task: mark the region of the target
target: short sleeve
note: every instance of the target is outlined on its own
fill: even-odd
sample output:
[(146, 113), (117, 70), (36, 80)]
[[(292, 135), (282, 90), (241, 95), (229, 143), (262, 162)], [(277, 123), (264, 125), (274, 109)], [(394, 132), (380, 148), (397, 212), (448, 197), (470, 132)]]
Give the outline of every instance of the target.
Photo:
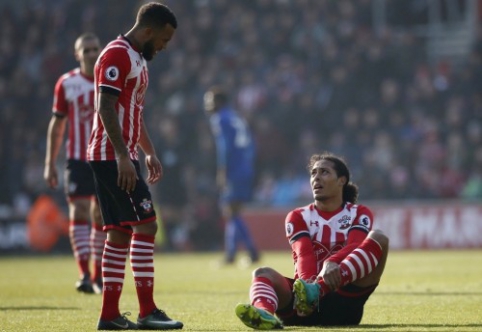
[(286, 236), (290, 244), (292, 244), (298, 238), (303, 235), (309, 235), (309, 231), (303, 218), (300, 210), (294, 210), (289, 212), (285, 220), (285, 230)]
[(55, 114), (59, 115), (64, 116), (68, 115), (68, 103), (66, 99), (65, 91), (63, 83), (65, 78), (61, 77), (60, 77), (56, 83), (54, 90), (54, 97), (52, 111)]
[(96, 77), (96, 83), (100, 90), (104, 88), (112, 89), (121, 92), (123, 88), (128, 75), (131, 69), (131, 65), (130, 58), (125, 47), (119, 46), (117, 47), (113, 47), (109, 49), (103, 54), (99, 60), (97, 69), (98, 77)]

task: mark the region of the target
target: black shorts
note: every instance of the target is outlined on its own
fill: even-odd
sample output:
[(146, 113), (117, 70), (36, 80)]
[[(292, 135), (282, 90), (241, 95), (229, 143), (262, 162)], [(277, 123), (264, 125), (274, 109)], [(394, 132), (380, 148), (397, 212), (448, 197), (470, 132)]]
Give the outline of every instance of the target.
[(140, 172), (140, 166), (138, 161), (133, 161), (136, 169), (138, 178), (134, 192), (128, 192), (121, 189), (117, 184), (118, 171), (116, 161), (89, 161), (90, 165), (94, 173), (95, 185), (104, 223), (104, 230), (115, 229), (128, 233), (132, 232), (132, 226), (151, 222), (156, 220), (156, 215), (148, 186), (143, 179)]
[[(358, 325), (361, 321), (363, 314), (365, 303), (378, 285), (364, 288), (349, 284), (336, 291), (330, 293), (320, 298), (319, 306), (310, 316), (304, 317), (297, 316), (296, 311), (293, 310), (293, 303), (289, 304), (288, 309), (278, 311), (277, 314), (286, 326), (294, 325), (299, 326), (335, 326)], [(292, 288), (294, 279), (287, 278)]]
[(84, 161), (76, 160), (72, 159), (68, 159), (66, 163), (66, 168), (64, 174), (64, 189), (65, 193), (69, 200), (77, 198), (96, 196), (93, 172), (88, 163)]

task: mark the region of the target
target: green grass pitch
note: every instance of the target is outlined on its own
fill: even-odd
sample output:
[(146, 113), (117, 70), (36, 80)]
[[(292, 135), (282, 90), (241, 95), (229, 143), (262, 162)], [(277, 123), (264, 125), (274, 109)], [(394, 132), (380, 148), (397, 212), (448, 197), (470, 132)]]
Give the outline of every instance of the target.
[[(364, 317), (360, 326), (355, 327), (318, 329), (288, 326), (285, 330), (304, 331), (482, 331), (482, 250), (477, 250), (463, 251), (391, 251), (384, 276), (378, 288), (366, 304)], [(73, 259), (69, 256), (30, 256), (26, 257), (0, 257), (0, 331), (95, 331), (101, 300), (101, 296), (79, 294), (73, 289), (77, 274)], [(250, 331), (234, 315), (234, 306), (239, 302), (247, 302), (252, 267), (244, 268), (238, 266), (220, 267), (215, 263), (222, 257), (221, 253), (204, 254), (156, 254), (156, 285), (155, 296), (157, 304), (171, 316), (184, 322), (184, 331)], [(264, 252), (260, 264), (274, 267), (287, 276), (292, 276), (290, 252)], [(131, 319), (135, 320), (138, 312), (138, 306), (131, 271), (127, 269), (125, 286), (121, 302), (121, 312), (132, 312)]]

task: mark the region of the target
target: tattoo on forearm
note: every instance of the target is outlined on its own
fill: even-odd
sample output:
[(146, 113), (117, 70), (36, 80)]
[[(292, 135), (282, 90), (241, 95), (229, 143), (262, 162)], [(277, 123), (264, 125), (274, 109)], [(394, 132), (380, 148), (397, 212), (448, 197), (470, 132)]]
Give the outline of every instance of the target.
[(104, 93), (100, 94), (99, 108), (99, 112), (103, 125), (112, 144), (113, 145), (117, 155), (127, 154), (128, 153), (126, 145), (122, 136), (122, 132), (121, 128), (115, 108), (115, 105), (119, 97)]

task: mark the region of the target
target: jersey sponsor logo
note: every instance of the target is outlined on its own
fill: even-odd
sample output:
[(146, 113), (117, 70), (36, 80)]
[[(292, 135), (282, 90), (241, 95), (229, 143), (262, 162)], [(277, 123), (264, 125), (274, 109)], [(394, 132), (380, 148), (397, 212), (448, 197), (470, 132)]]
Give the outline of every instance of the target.
[(105, 71), (105, 78), (111, 81), (116, 81), (119, 76), (119, 72), (118, 68), (114, 66), (109, 66)]
[(366, 215), (361, 215), (359, 218), (359, 224), (364, 227), (368, 229), (371, 227), (371, 218)]
[(346, 215), (343, 216), (343, 217), (338, 220), (339, 228), (340, 229), (346, 229), (350, 227), (350, 223), (351, 219), (350, 216)]
[(292, 223), (291, 222), (287, 222), (285, 227), (286, 229), (286, 234), (288, 237), (292, 235), (293, 233), (294, 228)]
[(88, 123), (92, 122), (93, 118), (95, 112), (93, 106), (89, 105), (83, 105), (79, 107), (79, 118), (81, 122), (84, 122)]
[(310, 219), (310, 226), (314, 226), (313, 225), (317, 227), (319, 227), (319, 222), (317, 221), (311, 221)]
[(136, 103), (141, 106), (144, 100), (145, 93), (147, 89), (147, 85), (145, 84), (141, 84), (141, 85), (138, 89), (136, 93)]
[(152, 201), (148, 200), (144, 198), (140, 205), (144, 211), (145, 214), (152, 212), (153, 208)]
[(320, 272), (323, 266), (324, 261), (329, 257), (337, 252), (343, 248), (343, 245), (339, 244), (334, 245), (333, 247), (329, 248), (318, 241), (312, 241), (313, 245), (313, 250), (317, 263), (317, 271)]

